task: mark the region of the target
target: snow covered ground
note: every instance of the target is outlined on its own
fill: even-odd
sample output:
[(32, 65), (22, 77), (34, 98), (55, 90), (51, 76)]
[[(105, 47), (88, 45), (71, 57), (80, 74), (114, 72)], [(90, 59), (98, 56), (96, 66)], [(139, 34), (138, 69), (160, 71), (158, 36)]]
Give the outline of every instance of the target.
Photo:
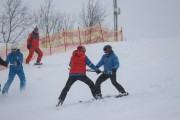
[[(67, 80), (68, 76), (68, 65), (72, 50), (67, 52), (43, 58), (44, 65), (40, 68), (33, 66), (33, 62), (29, 65), (23, 65), (27, 80), (27, 86), (26, 91), (19, 93), (19, 80), (17, 76), (11, 86), (8, 95), (0, 95), (0, 120), (180, 120), (180, 64), (179, 65), (180, 58), (180, 42), (179, 38), (170, 38), (168, 39), (139, 40), (109, 43), (102, 43), (85, 46), (87, 50), (87, 55), (93, 63), (97, 64), (103, 53), (102, 49), (104, 45), (108, 44), (112, 45), (113, 49), (119, 58), (121, 64), (120, 68), (117, 72), (117, 77), (118, 81), (130, 94), (129, 96), (117, 99), (118, 98), (109, 98), (92, 102), (93, 103), (78, 103), (79, 100), (90, 100), (92, 97), (89, 89), (85, 84), (78, 81), (71, 88), (62, 107), (58, 111), (56, 108), (57, 99)], [(118, 94), (117, 90), (111, 84), (110, 79), (102, 84), (102, 95), (114, 94)], [(7, 79), (8, 75), (8, 69), (0, 71), (0, 81), (3, 86)], [(87, 73), (88, 76), (95, 82), (98, 76), (96, 73)]]

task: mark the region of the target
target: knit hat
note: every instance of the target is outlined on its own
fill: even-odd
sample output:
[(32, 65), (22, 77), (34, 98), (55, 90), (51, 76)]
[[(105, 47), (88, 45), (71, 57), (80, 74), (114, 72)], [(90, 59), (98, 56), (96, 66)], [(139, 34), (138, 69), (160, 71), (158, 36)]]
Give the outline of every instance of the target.
[(79, 46), (78, 45), (77, 50), (83, 51), (81, 52), (86, 52), (86, 48), (83, 46)]

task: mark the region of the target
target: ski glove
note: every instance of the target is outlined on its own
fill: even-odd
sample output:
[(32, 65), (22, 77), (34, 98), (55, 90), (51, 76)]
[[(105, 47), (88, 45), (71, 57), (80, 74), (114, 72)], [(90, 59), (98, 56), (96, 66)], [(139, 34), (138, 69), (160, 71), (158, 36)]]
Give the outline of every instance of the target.
[(18, 66), (20, 63), (19, 61), (16, 62)]
[(101, 72), (101, 70), (97, 69), (96, 72), (98, 74), (102, 73)]
[(5, 67), (8, 67), (8, 63), (6, 61), (4, 64)]
[(7, 62), (5, 62), (0, 56), (0, 64), (6, 67), (8, 66)]

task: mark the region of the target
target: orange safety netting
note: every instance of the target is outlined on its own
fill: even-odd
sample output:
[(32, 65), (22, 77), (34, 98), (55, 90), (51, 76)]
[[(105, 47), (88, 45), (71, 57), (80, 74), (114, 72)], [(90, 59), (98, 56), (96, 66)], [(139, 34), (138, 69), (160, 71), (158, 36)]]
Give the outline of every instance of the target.
[[(75, 30), (68, 30), (70, 31), (63, 30), (62, 32), (50, 36), (47, 34), (44, 36), (40, 38), (40, 47), (43, 52), (43, 55), (46, 56), (56, 53), (62, 52), (77, 46), (80, 45), (90, 44), (94, 43), (105, 42), (111, 42), (116, 40), (117, 37), (117, 39), (122, 41), (122, 30), (117, 31), (115, 32), (106, 28), (102, 27), (100, 24), (96, 24), (95, 26), (79, 29), (79, 28)], [(26, 58), (29, 52), (27, 48), (27, 47), (26, 43), (23, 43), (19, 45), (19, 49), (20, 49), (24, 56), (24, 58)], [(1, 48), (0, 49), (0, 56), (5, 59), (6, 55), (6, 49), (7, 48), (3, 47)], [(10, 51), (10, 46), (8, 46), (7, 53), (11, 52)], [(35, 55), (34, 53), (32, 60), (37, 57), (36, 53)], [(4, 69), (6, 67), (0, 66), (0, 70)]]

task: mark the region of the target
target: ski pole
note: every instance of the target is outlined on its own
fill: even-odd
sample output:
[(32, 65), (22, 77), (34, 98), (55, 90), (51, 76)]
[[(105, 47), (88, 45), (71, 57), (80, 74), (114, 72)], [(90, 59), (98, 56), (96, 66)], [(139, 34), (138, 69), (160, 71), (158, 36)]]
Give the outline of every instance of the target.
[(95, 70), (91, 69), (86, 69), (87, 72), (97, 72)]
[(18, 64), (10, 64), (8, 65), (12, 65), (16, 66)]
[[(91, 69), (86, 69), (87, 72), (97, 72), (95, 70)], [(67, 69), (70, 70), (70, 68)], [(101, 72), (103, 72), (102, 70)]]

